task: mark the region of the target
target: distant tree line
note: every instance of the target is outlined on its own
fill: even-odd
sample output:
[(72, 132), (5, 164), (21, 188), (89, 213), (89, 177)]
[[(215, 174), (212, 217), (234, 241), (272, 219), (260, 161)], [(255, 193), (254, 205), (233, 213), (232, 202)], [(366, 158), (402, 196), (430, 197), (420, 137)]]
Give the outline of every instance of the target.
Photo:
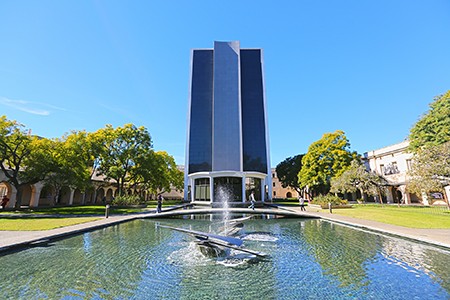
[(100, 176), (116, 185), (118, 190), (118, 195), (124, 195), (130, 187), (136, 191), (154, 194), (160, 194), (174, 189), (180, 191), (183, 187), (183, 173), (177, 168), (174, 158), (164, 151), (154, 151), (151, 136), (147, 129), (130, 124), (115, 128), (109, 125), (94, 132), (78, 131), (73, 131), (60, 138), (52, 139), (31, 135), (29, 130), (22, 124), (14, 120), (10, 120), (5, 116), (0, 116), (0, 167), (7, 177), (9, 183), (17, 189), (16, 209), (20, 207), (22, 200), (22, 186), (43, 182), (55, 189), (54, 204), (64, 186), (85, 190), (93, 186), (91, 179), (93, 175)]
[[(307, 193), (311, 196), (330, 193), (351, 193), (359, 191), (364, 198), (366, 195), (375, 196), (381, 201), (387, 185), (386, 179), (374, 173), (370, 173), (364, 165), (360, 155), (350, 150), (350, 144), (343, 131), (339, 130), (332, 133), (325, 133), (322, 138), (310, 145), (306, 154), (302, 154), (287, 158), (276, 166), (277, 175), (283, 187), (291, 187), (301, 194)], [(440, 192), (444, 195), (445, 199), (448, 204), (444, 187), (450, 185), (450, 90), (435, 98), (430, 105), (430, 109), (419, 119), (411, 129), (409, 137), (410, 145), (410, 150), (413, 154), (413, 164), (409, 174), (410, 181), (407, 186), (407, 190), (418, 195)]]

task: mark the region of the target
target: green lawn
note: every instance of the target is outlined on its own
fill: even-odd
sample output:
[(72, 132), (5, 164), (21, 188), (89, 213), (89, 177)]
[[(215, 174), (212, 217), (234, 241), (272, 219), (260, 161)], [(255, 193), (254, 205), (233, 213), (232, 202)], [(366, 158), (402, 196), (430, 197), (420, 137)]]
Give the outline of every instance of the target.
[[(427, 228), (431, 229), (446, 228), (450, 228), (450, 211), (444, 208), (412, 206), (404, 206), (400, 207), (389, 205), (372, 205), (355, 205), (350, 209), (334, 209), (333, 214), (345, 215), (351, 217), (376, 221), (389, 224), (413, 228)], [(99, 215), (103, 216), (105, 212), (105, 206), (72, 206), (70, 207), (61, 207), (45, 208), (0, 212), (0, 214), (20, 214), (27, 213), (39, 215), (45, 214), (64, 215), (77, 215), (81, 217), (63, 218), (16, 218), (12, 219), (8, 218), (0, 219), (0, 230), (45, 230), (77, 224), (92, 221), (98, 219), (94, 217), (82, 217), (83, 215)], [(152, 203), (145, 208), (117, 208), (111, 209), (110, 214), (126, 214), (130, 213), (143, 212), (154, 209), (154, 204)], [(289, 204), (294, 205), (294, 201), (278, 201), (273, 204)], [(168, 206), (180, 203), (174, 203), (166, 202), (163, 206)], [(324, 209), (323, 212), (328, 212)]]
[[(46, 230), (73, 225), (92, 221), (100, 219), (98, 216), (105, 216), (105, 206), (101, 205), (97, 205), (95, 206), (78, 206), (56, 207), (29, 209), (25, 209), (10, 211), (1, 211), (0, 215), (17, 215), (17, 217), (0, 218), (0, 231), (25, 231)], [(120, 215), (155, 210), (156, 204), (151, 204), (144, 208), (110, 208), (110, 215), (116, 214)], [(33, 215), (58, 215), (69, 216), (67, 217), (61, 217), (49, 218), (41, 216), (42, 217), (33, 217)], [(162, 204), (164, 206), (170, 206), (175, 203), (168, 201)], [(21, 214), (28, 214), (24, 217), (19, 216)], [(180, 204), (178, 202), (174, 204)]]
[(16, 218), (12, 219), (8, 218), (4, 219), (0, 219), (0, 231), (31, 231), (48, 230), (67, 226), (89, 222), (101, 219), (100, 218), (94, 217), (74, 217), (70, 218)]
[[(105, 215), (105, 205), (82, 205), (80, 206), (49, 207), (42, 208), (38, 208), (0, 211), (0, 216), (3, 214), (39, 214), (62, 215)], [(144, 212), (156, 209), (156, 201), (150, 201), (146, 207), (142, 208), (134, 208), (130, 207), (126, 208), (110, 208), (110, 214), (127, 214), (131, 213)], [(173, 206), (174, 205), (180, 205), (182, 202), (178, 200), (164, 200), (163, 203), (163, 207)]]
[[(0, 212), (0, 214), (35, 214), (66, 215), (105, 215), (105, 206), (97, 205), (95, 206), (78, 206), (56, 207), (43, 208), (29, 209), (24, 209), (12, 211), (4, 211)], [(110, 208), (110, 214), (125, 214), (139, 212), (143, 212), (151, 209), (149, 208)]]
[(279, 205), (289, 205), (287, 206), (299, 205), (299, 200), (295, 198), (279, 198), (275, 199), (271, 202), (268, 203)]
[(371, 220), (389, 224), (412, 228), (438, 229), (441, 228), (450, 229), (450, 211), (442, 207), (438, 208), (432, 207), (408, 206), (400, 207), (388, 205), (356, 205), (349, 209), (337, 209), (333, 210), (333, 214), (337, 214), (357, 218)]

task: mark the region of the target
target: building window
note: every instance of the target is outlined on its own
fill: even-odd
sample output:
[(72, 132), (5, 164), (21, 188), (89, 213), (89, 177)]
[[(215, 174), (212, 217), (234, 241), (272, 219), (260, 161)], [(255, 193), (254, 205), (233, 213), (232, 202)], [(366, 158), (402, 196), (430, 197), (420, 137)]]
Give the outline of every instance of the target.
[(194, 188), (194, 200), (199, 201), (210, 201), (210, 179), (208, 178), (198, 178), (200, 179), (195, 179)]
[(246, 187), (246, 199), (250, 199), (248, 198), (253, 190), (254, 194), (255, 200), (259, 201), (261, 197), (261, 179), (257, 178), (247, 177), (245, 183)]
[(276, 196), (276, 191), (273, 191), (273, 196)]
[(274, 181), (273, 183), (273, 187), (277, 186), (276, 185)]
[(412, 169), (412, 160), (411, 159), (407, 159), (406, 162), (408, 172), (409, 171)]
[(275, 178), (276, 174), (274, 173), (272, 173), (272, 178)]
[(380, 167), (380, 172), (383, 176), (385, 173), (385, 169), (383, 164), (381, 164)]
[(400, 172), (398, 168), (397, 162), (392, 162), (390, 163), (384, 167), (384, 171), (383, 174), (385, 175), (389, 175), (401, 173)]
[(395, 174), (400, 173), (399, 169), (398, 168), (397, 162), (392, 162), (392, 172)]
[(221, 202), (226, 198), (232, 201), (242, 201), (242, 178), (238, 177), (215, 177), (213, 181), (214, 187), (214, 202)]

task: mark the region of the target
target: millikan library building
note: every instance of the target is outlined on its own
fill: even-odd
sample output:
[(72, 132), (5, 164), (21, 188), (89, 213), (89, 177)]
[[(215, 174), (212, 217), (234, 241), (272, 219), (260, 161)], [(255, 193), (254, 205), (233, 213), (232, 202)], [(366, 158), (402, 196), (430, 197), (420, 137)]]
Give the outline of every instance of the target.
[(268, 131), (264, 83), (262, 49), (241, 49), (238, 41), (231, 42), (214, 42), (214, 49), (193, 49), (191, 55), (191, 75), (189, 99), (185, 170), (185, 199), (195, 202), (213, 203), (223, 201), (225, 192), (230, 202), (245, 202), (253, 191), (256, 202), (270, 199), (272, 194)]

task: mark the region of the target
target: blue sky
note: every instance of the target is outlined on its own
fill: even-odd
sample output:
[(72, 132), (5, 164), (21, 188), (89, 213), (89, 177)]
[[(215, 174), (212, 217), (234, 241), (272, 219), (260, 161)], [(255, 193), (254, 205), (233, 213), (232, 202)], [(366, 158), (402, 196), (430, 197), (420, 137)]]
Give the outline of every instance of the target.
[(52, 138), (73, 130), (95, 131), (109, 123), (117, 127), (129, 123), (147, 127), (152, 136), (155, 149), (168, 151), (180, 165), (184, 163), (190, 58), (191, 48), (212, 48), (214, 40), (222, 41), (239, 40), (242, 48), (264, 48), (266, 88), (272, 167), (290, 156), (306, 152), (311, 143), (321, 138), (322, 134), (340, 129), (346, 132), (352, 149), (361, 153), (400, 142), (406, 138), (411, 127), (427, 109), (434, 97), (450, 89), (450, 1), (446, 0), (368, 0), (226, 1), (199, 0), (189, 1), (0, 1), (0, 114), (25, 124), (35, 134)]

